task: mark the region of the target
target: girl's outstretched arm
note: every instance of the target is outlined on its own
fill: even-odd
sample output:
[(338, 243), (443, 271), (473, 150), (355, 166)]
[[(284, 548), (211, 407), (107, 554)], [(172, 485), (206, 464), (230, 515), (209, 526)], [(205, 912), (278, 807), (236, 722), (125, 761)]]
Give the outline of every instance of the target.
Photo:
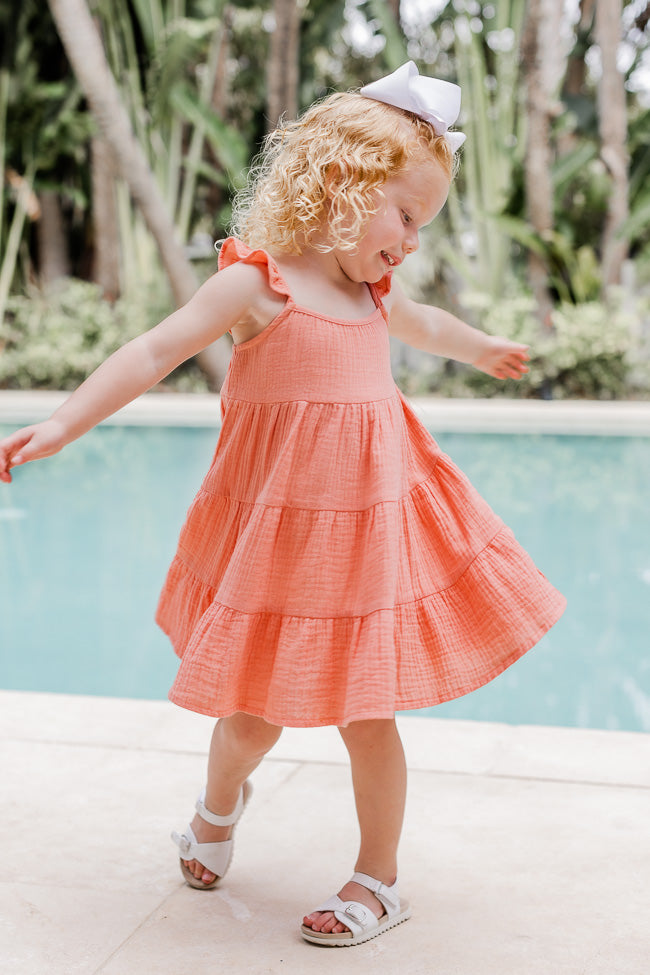
[(473, 365), (478, 369), (498, 379), (514, 378), (518, 379), (527, 372), (528, 346), (507, 339), (489, 335), (468, 325), (450, 313), (439, 308), (418, 303), (407, 298), (397, 282), (393, 282), (392, 290), (385, 300), (389, 313), (389, 330), (392, 335), (413, 346), (433, 354)]
[(48, 420), (22, 429), (0, 441), (0, 481), (11, 482), (10, 469), (23, 463), (52, 455), (157, 383), (181, 363), (197, 353), (238, 324), (258, 317), (267, 286), (258, 267), (236, 264), (212, 276), (187, 303), (156, 326), (117, 350), (84, 382)]

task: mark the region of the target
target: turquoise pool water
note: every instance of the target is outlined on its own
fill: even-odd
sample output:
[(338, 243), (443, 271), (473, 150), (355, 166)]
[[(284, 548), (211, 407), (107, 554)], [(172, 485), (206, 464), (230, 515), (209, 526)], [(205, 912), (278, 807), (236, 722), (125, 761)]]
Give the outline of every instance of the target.
[[(97, 429), (55, 457), (17, 471), (13, 485), (0, 487), (0, 684), (2, 688), (148, 698), (165, 698), (177, 664), (168, 642), (151, 621), (157, 597), (186, 510), (210, 462), (217, 435), (211, 428), (106, 427)], [(533, 651), (491, 684), (462, 699), (429, 710), (438, 716), (520, 723), (650, 731), (650, 520), (647, 500), (650, 481), (650, 438), (447, 434), (436, 437), (518, 537), (570, 604), (563, 618)]]

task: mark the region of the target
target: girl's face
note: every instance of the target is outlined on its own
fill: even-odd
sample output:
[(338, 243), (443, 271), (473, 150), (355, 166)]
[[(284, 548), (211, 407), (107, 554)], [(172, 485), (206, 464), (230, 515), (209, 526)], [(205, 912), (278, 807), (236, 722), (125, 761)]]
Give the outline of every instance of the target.
[(401, 263), (408, 254), (414, 252), (419, 247), (419, 230), (431, 222), (442, 208), (447, 198), (450, 181), (439, 164), (434, 159), (410, 163), (396, 176), (386, 181), (375, 195), (377, 210), (367, 221), (355, 252), (351, 253), (338, 250), (334, 252), (341, 269), (351, 281), (375, 283)]

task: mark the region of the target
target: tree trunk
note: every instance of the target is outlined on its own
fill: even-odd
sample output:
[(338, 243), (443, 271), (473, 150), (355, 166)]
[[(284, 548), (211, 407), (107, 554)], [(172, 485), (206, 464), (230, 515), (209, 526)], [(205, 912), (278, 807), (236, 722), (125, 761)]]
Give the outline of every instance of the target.
[[(121, 100), (118, 88), (108, 65), (98, 33), (85, 0), (47, 0), (67, 56), (89, 104), (94, 117), (113, 154), (118, 171), (129, 187), (130, 192), (157, 244), (177, 305), (184, 304), (196, 290), (198, 281), (190, 264), (176, 238), (174, 227), (143, 151), (134, 135), (128, 115)], [(224, 339), (204, 351), (199, 361), (215, 387), (222, 383), (227, 365), (228, 350)]]
[(580, 0), (580, 16), (575, 28), (576, 34), (576, 41), (573, 52), (569, 58), (565, 80), (564, 91), (567, 96), (577, 96), (584, 93), (587, 69), (585, 55), (589, 45), (590, 33), (593, 25), (595, 4), (597, 0)]
[(96, 136), (91, 140), (91, 174), (92, 194), (93, 250), (92, 275), (93, 281), (101, 287), (105, 298), (110, 301), (115, 301), (120, 292), (120, 247), (113, 160), (110, 148), (103, 138)]
[(274, 26), (271, 33), (270, 48), (267, 70), (267, 130), (271, 131), (276, 127), (281, 116), (285, 114), (292, 119), (298, 115), (299, 52), (299, 38), (301, 15), (301, 0), (274, 0), (273, 5)]
[(401, 0), (388, 0), (388, 6), (392, 13), (395, 20), (396, 25), (399, 27), (401, 23), (400, 8)]
[(217, 61), (217, 66), (211, 98), (212, 109), (219, 118), (225, 118), (228, 102), (228, 74), (227, 70), (232, 28), (234, 18), (235, 8), (228, 3), (222, 11), (221, 22), (220, 43)]
[[(234, 17), (234, 7), (228, 3), (223, 9), (221, 19), (220, 43), (217, 61), (217, 65), (211, 97), (211, 107), (213, 112), (218, 118), (225, 119), (227, 111), (229, 96), (228, 74), (227, 70), (231, 43), (232, 29)], [(216, 180), (212, 180), (206, 190), (206, 204), (209, 212), (218, 213), (224, 204), (224, 193), (222, 188)], [(215, 168), (221, 167), (215, 152), (209, 144), (203, 148)]]
[(602, 275), (605, 289), (614, 284), (620, 283), (622, 266), (628, 251), (627, 241), (618, 237), (618, 233), (629, 212), (628, 159), (626, 147), (627, 123), (627, 113), (624, 78), (617, 66), (617, 53), (622, 37), (621, 21), (622, 17), (622, 0), (597, 0), (595, 27), (596, 40), (600, 48), (602, 69), (598, 89), (599, 129), (601, 144), (601, 158), (609, 173), (611, 181), (611, 189), (602, 240)]
[[(586, 98), (587, 67), (586, 54), (592, 43), (591, 33), (593, 26), (595, 4), (596, 0), (579, 0), (579, 19), (575, 26), (575, 39), (572, 51), (568, 55), (562, 93), (564, 105), (581, 97)], [(567, 155), (577, 147), (581, 141), (581, 137), (577, 132), (570, 130), (559, 132), (557, 140), (558, 156)]]
[(70, 265), (67, 242), (60, 197), (55, 190), (47, 190), (39, 193), (40, 215), (36, 225), (38, 252), (39, 278), (44, 289), (61, 279), (70, 275)]
[[(561, 7), (558, 0), (530, 0), (522, 41), (522, 53), (526, 91), (527, 131), (525, 158), (525, 188), (528, 219), (541, 240), (549, 240), (554, 225), (553, 188), (551, 174), (552, 153), (550, 139), (551, 117), (554, 112), (555, 90), (560, 81), (561, 65), (555, 54), (560, 26)], [(537, 305), (539, 320), (548, 327), (553, 304), (548, 284), (548, 265), (541, 256), (532, 252), (529, 256), (528, 269), (529, 279)]]

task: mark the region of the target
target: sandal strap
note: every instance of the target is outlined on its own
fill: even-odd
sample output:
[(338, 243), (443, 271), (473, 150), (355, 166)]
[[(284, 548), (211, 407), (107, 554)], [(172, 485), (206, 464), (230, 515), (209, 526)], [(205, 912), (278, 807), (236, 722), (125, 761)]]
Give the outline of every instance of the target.
[(401, 905), (398, 890), (398, 884), (397, 880), (390, 886), (382, 882), (363, 873), (355, 872), (350, 880), (359, 884), (372, 892), (377, 898), (383, 906), (390, 918), (399, 912)]
[(346, 926), (352, 933), (355, 938), (366, 933), (379, 926), (379, 921), (373, 911), (361, 903), (349, 900), (343, 901), (338, 895), (334, 895), (314, 910), (318, 912), (331, 911), (339, 922)]
[(402, 907), (398, 892), (397, 879), (393, 885), (389, 886), (378, 880), (360, 872), (355, 872), (351, 879), (372, 892), (384, 907), (386, 914), (378, 919), (372, 910), (357, 901), (351, 900), (344, 901), (336, 894), (332, 896), (324, 903), (315, 908), (316, 912), (331, 911), (337, 919), (351, 931), (354, 937), (367, 933), (377, 927), (386, 917), (393, 918), (401, 911)]
[(196, 803), (196, 810), (203, 820), (212, 825), (219, 826), (230, 826), (235, 824), (241, 815), (244, 805), (244, 791), (242, 786), (235, 808), (231, 814), (223, 816), (217, 815), (206, 808), (205, 803), (206, 790), (204, 788)]
[(172, 839), (179, 848), (180, 855), (183, 860), (197, 860), (206, 868), (220, 878), (226, 871), (232, 854), (233, 840), (231, 839), (225, 841), (210, 843), (199, 843), (189, 825), (184, 834), (180, 835), (176, 832), (172, 832)]

